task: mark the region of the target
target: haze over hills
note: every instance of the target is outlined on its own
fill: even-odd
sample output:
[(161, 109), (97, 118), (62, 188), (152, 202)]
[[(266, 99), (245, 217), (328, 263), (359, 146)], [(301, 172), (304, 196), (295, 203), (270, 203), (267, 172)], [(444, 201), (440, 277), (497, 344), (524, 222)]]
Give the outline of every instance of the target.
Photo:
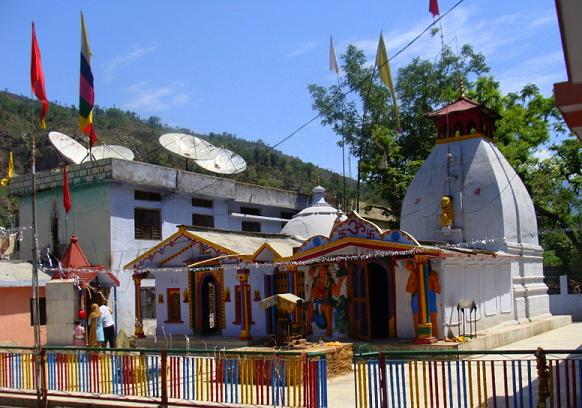
[[(226, 177), (240, 181), (306, 193), (310, 193), (318, 178), (328, 193), (328, 201), (335, 205), (342, 198), (342, 175), (329, 170), (323, 169), (311, 163), (306, 163), (296, 157), (289, 156), (271, 148), (261, 141), (248, 141), (226, 133), (196, 134), (218, 146), (223, 146), (241, 155), (247, 162), (247, 170), (242, 173)], [(162, 148), (157, 140), (161, 134), (172, 132), (195, 134), (192, 130), (167, 126), (154, 116), (144, 119), (133, 112), (112, 108), (94, 107), (96, 132), (100, 143), (123, 145), (133, 150), (137, 161), (184, 169), (196, 172), (212, 174), (192, 163)], [(7, 155), (11, 150), (14, 154), (16, 173), (21, 174), (30, 171), (30, 134), (33, 121), (38, 120), (39, 102), (32, 104), (30, 98), (0, 91), (0, 174), (5, 172)], [(56, 167), (61, 163), (61, 159), (48, 140), (47, 133), (54, 130), (64, 133), (80, 141), (82, 140), (78, 125), (78, 106), (67, 107), (51, 101), (46, 123), (47, 130), (35, 128), (38, 152), (37, 161), (37, 170), (44, 170)], [(354, 197), (355, 181), (348, 178), (348, 197)], [(366, 201), (373, 201), (372, 193), (364, 187), (363, 194)]]

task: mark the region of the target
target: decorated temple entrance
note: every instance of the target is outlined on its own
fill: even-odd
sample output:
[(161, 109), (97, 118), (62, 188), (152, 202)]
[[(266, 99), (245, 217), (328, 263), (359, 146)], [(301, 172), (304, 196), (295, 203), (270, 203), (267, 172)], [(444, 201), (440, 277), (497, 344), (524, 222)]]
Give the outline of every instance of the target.
[(222, 280), (222, 270), (215, 270), (213, 271), (206, 271), (192, 272), (192, 291), (195, 295), (192, 300), (192, 325), (195, 332), (202, 334), (220, 334), (224, 318), (224, 309), (221, 297), (221, 293), (223, 285)]
[(204, 333), (210, 333), (214, 332), (218, 329), (219, 315), (218, 292), (216, 280), (211, 275), (207, 275), (202, 282), (201, 295), (202, 299), (202, 317), (203, 323), (202, 328)]
[(371, 262), (364, 262), (352, 263), (348, 265), (348, 295), (351, 300), (349, 311), (349, 332), (351, 337), (362, 339), (379, 338), (389, 338), (396, 337), (395, 323), (394, 276), (390, 260), (379, 260)]

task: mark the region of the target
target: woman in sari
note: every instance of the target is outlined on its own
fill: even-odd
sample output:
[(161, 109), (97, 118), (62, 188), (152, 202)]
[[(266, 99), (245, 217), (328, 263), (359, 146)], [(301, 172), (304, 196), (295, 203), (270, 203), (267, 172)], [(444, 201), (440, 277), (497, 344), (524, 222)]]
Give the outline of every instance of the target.
[(91, 305), (91, 312), (89, 315), (89, 322), (90, 328), (89, 332), (88, 345), (90, 347), (101, 347), (104, 340), (104, 333), (102, 323), (102, 318), (101, 313), (99, 310), (99, 306), (95, 303)]

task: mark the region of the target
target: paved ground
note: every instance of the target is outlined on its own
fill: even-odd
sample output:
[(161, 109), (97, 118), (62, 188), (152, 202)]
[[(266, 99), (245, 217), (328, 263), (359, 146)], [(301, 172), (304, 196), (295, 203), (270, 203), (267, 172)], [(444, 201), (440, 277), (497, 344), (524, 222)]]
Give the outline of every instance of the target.
[[(535, 350), (538, 346), (547, 349), (562, 349), (567, 350), (582, 349), (582, 322), (579, 322), (535, 336), (498, 348), (498, 350)], [(329, 380), (328, 385), (328, 406), (332, 408), (353, 407), (355, 399), (354, 390), (354, 375), (352, 374), (340, 376)]]

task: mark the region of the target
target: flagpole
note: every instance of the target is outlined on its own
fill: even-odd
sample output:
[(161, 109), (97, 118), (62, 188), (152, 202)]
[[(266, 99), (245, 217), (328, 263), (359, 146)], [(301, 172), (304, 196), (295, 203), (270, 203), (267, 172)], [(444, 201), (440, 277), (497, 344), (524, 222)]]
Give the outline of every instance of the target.
[(39, 259), (38, 248), (37, 220), (36, 201), (36, 140), (34, 122), (34, 101), (31, 90), (31, 120), (33, 124), (31, 134), (31, 162), (32, 196), (32, 259), (33, 263), (32, 272), (33, 323), (34, 329), (34, 350), (36, 363), (34, 367), (34, 373), (36, 381), (36, 392), (37, 402), (40, 407), (41, 393), (41, 377), (40, 344), (41, 340), (40, 333), (40, 323), (39, 319), (40, 315), (39, 298), (38, 273), (38, 263)]

